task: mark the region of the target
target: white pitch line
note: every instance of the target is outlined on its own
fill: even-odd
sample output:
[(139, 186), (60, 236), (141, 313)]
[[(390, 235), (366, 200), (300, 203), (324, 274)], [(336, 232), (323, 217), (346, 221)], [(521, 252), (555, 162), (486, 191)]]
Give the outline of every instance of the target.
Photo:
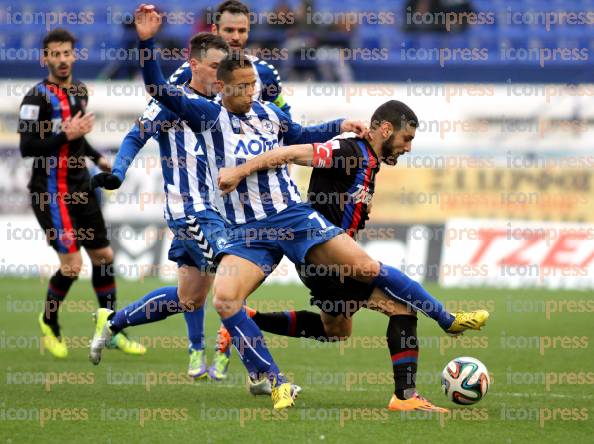
[[(489, 391), (487, 397), (498, 396), (525, 397), (523, 398), (538, 397), (554, 398), (563, 399), (584, 399), (589, 400), (594, 399), (594, 396), (590, 395), (571, 395), (567, 394), (547, 393), (531, 393), (509, 392), (495, 392)], [(345, 392), (383, 392), (386, 390), (380, 389), (374, 389), (363, 387), (352, 387)], [(317, 388), (313, 388), (313, 390), (317, 390)]]
[(588, 395), (574, 395), (551, 393), (530, 393), (508, 392), (489, 392), (487, 396), (502, 396), (525, 397), (540, 397), (570, 399), (594, 399), (594, 396)]

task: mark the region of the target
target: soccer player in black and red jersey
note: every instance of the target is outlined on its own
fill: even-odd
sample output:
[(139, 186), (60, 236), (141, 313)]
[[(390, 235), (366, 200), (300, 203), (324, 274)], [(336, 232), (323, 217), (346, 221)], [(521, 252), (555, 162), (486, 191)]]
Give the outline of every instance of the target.
[[(81, 247), (85, 248), (92, 262), (92, 283), (101, 307), (114, 307), (116, 299), (116, 287), (113, 268), (113, 251), (110, 245), (105, 224), (96, 196), (89, 186), (90, 177), (86, 166), (86, 157), (90, 158), (102, 171), (111, 172), (109, 161), (92, 148), (84, 137), (93, 129), (93, 113), (87, 113), (88, 93), (86, 86), (72, 78), (72, 68), (75, 61), (75, 37), (65, 29), (55, 29), (44, 37), (42, 60), (48, 69), (48, 77), (34, 86), (24, 97), (19, 112), (20, 149), (22, 157), (33, 157), (32, 175), (29, 185), (33, 211), (50, 244), (58, 254), (60, 266), (49, 282), (44, 312), (40, 314), (39, 323), (42, 331), (44, 347), (55, 357), (65, 358), (68, 353), (66, 344), (62, 338), (58, 321), (58, 311), (71, 286), (78, 276), (82, 267)], [(121, 336), (113, 340), (113, 345), (130, 354), (144, 354), (144, 346)]]
[[(371, 130), (363, 137), (339, 137), (322, 144), (297, 145), (269, 151), (235, 168), (221, 169), (219, 173), (219, 186), (223, 193), (233, 190), (241, 180), (255, 171), (288, 163), (293, 163), (314, 167), (310, 181), (308, 195), (311, 206), (335, 225), (344, 229), (353, 238), (363, 228), (369, 217), (370, 206), (375, 187), (375, 177), (382, 163), (395, 165), (399, 156), (410, 151), (418, 123), (416, 114), (402, 102), (391, 100), (380, 106), (371, 117)], [(362, 306), (388, 315), (387, 341), (394, 371), (395, 391), (387, 407), (391, 410), (418, 410), (442, 412), (447, 411), (434, 405), (416, 393), (415, 379), (417, 368), (418, 351), (416, 310), (385, 295), (379, 288), (348, 277), (348, 270), (334, 270), (303, 264), (296, 268), (302, 281), (310, 290), (312, 304), (320, 308), (321, 312), (295, 311), (272, 313), (250, 312), (251, 317), (262, 330), (282, 335), (314, 338), (326, 341), (346, 338), (351, 335), (353, 314)], [(478, 329), (488, 320), (488, 311), (480, 310), (466, 313), (452, 313), (456, 319), (447, 333), (457, 334), (467, 329)], [(221, 337), (221, 343), (227, 342)]]

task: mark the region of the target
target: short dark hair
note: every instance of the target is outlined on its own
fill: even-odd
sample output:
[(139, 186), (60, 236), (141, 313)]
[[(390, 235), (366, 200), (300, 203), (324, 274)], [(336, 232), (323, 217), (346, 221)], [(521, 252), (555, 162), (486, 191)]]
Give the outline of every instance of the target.
[(217, 79), (222, 80), (226, 82), (230, 80), (232, 73), (236, 70), (246, 68), (254, 68), (251, 62), (244, 54), (238, 53), (231, 53), (224, 58), (220, 63), (217, 69)]
[(236, 0), (226, 0), (219, 4), (216, 9), (213, 22), (217, 27), (219, 24), (220, 18), (224, 12), (228, 12), (232, 14), (245, 14), (249, 19), (250, 12), (249, 7), (240, 1)]
[(67, 30), (63, 28), (56, 28), (48, 33), (44, 38), (42, 44), (43, 42), (43, 49), (45, 50), (49, 48), (49, 43), (56, 42), (70, 42), (74, 48), (76, 41), (74, 35)]
[(411, 108), (402, 102), (395, 100), (391, 100), (386, 102), (376, 109), (371, 118), (371, 128), (376, 128), (384, 121), (391, 123), (396, 131), (406, 127), (408, 125), (417, 128), (419, 124), (418, 118)]
[(190, 41), (190, 57), (200, 60), (204, 57), (209, 49), (218, 49), (228, 53), (229, 51), (229, 47), (223, 38), (212, 33), (202, 32), (193, 36)]

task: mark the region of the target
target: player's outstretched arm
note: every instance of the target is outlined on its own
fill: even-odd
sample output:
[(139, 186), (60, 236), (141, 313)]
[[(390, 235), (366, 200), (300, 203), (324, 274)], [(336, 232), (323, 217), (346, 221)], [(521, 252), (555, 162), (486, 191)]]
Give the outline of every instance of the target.
[(93, 176), (91, 180), (91, 188), (101, 187), (110, 190), (119, 188), (124, 180), (127, 170), (139, 152), (146, 144), (149, 139), (157, 134), (160, 130), (160, 125), (170, 115), (167, 111), (162, 109), (156, 101), (152, 100), (146, 107), (144, 113), (131, 130), (125, 136), (116, 155), (113, 167), (110, 171), (106, 171)]
[(113, 168), (111, 172), (103, 172), (96, 175), (91, 178), (91, 186), (93, 189), (99, 187), (111, 190), (119, 188), (124, 180), (126, 172), (139, 151), (146, 143), (148, 139), (142, 138), (142, 132), (137, 123), (128, 133), (125, 137), (117, 153)]
[(167, 83), (163, 75), (155, 52), (154, 41), (154, 37), (157, 33), (161, 24), (162, 18), (153, 5), (141, 4), (135, 12), (135, 25), (139, 40), (139, 56), (141, 60), (141, 65), (143, 77), (147, 93), (152, 97), (156, 99), (172, 111), (182, 117), (187, 106), (188, 98), (181, 94), (180, 90), (174, 86)]
[(315, 125), (304, 127), (292, 120), (293, 119), (273, 104), (271, 107), (278, 117), (281, 124), (281, 131), (278, 138), (282, 138), (283, 142), (287, 145), (321, 143), (329, 140), (345, 132), (352, 132), (356, 133), (358, 137), (366, 137), (368, 129), (365, 123), (357, 120), (345, 119), (339, 119)]
[(255, 157), (236, 167), (228, 168), (223, 168), (219, 170), (218, 185), (223, 194), (233, 191), (243, 179), (255, 172), (265, 170), (292, 163), (304, 166), (312, 166), (316, 162), (314, 145), (310, 144), (286, 146), (280, 149), (271, 150)]
[(124, 138), (116, 155), (115, 161), (111, 172), (105, 172), (95, 175), (91, 180), (91, 188), (101, 187), (110, 190), (119, 188), (124, 180), (127, 171), (140, 150), (145, 146), (149, 139), (158, 133), (159, 127), (161, 121), (155, 118), (155, 113), (157, 117), (164, 113), (157, 113), (160, 108), (155, 100), (148, 104), (144, 114)]

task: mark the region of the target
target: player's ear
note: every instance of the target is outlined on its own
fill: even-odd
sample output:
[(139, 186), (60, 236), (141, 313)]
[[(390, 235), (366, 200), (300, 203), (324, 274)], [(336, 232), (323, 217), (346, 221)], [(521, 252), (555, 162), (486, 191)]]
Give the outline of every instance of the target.
[(40, 56), (40, 62), (42, 67), (48, 66), (47, 65), (47, 48), (45, 48), (41, 51)]
[(393, 134), (394, 130), (393, 126), (390, 122), (384, 121), (383, 121), (381, 125), (381, 131), (382, 137), (386, 139), (390, 137)]
[(218, 32), (217, 25), (213, 23), (212, 25), (211, 23), (211, 33), (213, 34), (218, 35)]
[(196, 70), (198, 62), (195, 58), (190, 57), (188, 61), (190, 65), (190, 67), (193, 73)]

